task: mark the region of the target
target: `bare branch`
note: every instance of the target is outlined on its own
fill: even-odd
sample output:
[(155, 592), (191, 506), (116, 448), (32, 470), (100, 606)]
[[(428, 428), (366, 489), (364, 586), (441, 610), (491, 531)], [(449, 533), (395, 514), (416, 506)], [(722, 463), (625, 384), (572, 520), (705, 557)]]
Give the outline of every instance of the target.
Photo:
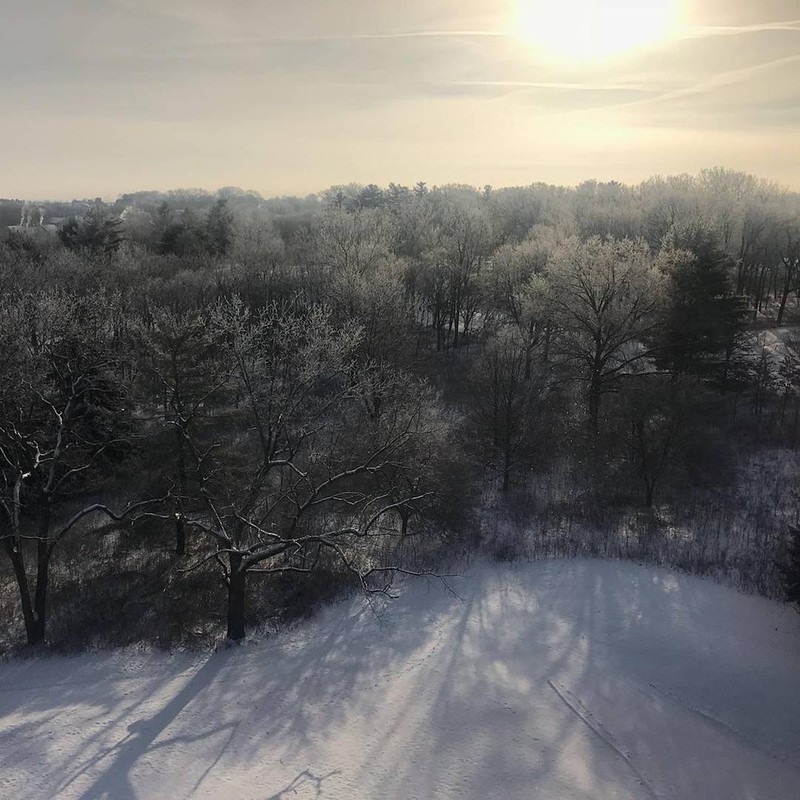
[(107, 506), (99, 503), (93, 504), (75, 513), (61, 529), (49, 539), (54, 543), (60, 540), (75, 524), (88, 515), (95, 513), (102, 513), (114, 521), (119, 522), (125, 519), (138, 509), (157, 504), (164, 503), (169, 499), (169, 495), (164, 497), (155, 499), (140, 501), (129, 505), (120, 512), (116, 512)]

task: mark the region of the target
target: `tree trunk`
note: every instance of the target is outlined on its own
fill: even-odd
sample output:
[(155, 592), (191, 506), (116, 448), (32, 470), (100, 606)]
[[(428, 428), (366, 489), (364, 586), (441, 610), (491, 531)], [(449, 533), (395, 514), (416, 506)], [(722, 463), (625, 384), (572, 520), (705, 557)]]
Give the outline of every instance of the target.
[(510, 484), (510, 478), (512, 467), (512, 459), (511, 454), (512, 442), (510, 433), (506, 431), (503, 456), (503, 474), (502, 491), (504, 492), (508, 491)]
[(789, 294), (790, 294), (794, 280), (794, 275), (795, 269), (789, 260), (784, 259), (785, 273), (781, 294), (781, 299), (776, 321), (778, 326), (782, 325), (783, 318)]
[(45, 636), (48, 607), (47, 603), (49, 584), (49, 564), (53, 549), (53, 544), (49, 539), (51, 516), (51, 511), (48, 498), (44, 503), (38, 523), (36, 586), (33, 601), (34, 622), (32, 636), (28, 637), (30, 645), (44, 640)]
[(229, 558), (230, 571), (228, 592), (227, 638), (237, 642), (245, 638), (245, 605), (246, 571), (242, 567), (242, 555), (238, 553), (230, 553)]
[(34, 613), (33, 637), (29, 635), (29, 644), (35, 644), (44, 640), (46, 631), (47, 609), (47, 599), (49, 584), (49, 565), (52, 549), (48, 541), (40, 539), (37, 544), (37, 576), (33, 607)]
[(761, 310), (765, 287), (766, 270), (763, 266), (759, 271), (757, 284), (756, 285), (756, 292), (754, 300), (754, 307), (757, 313)]
[(596, 437), (599, 433), (600, 390), (600, 380), (595, 376), (593, 376), (590, 387), (588, 401), (589, 430), (592, 435)]
[(411, 514), (409, 510), (402, 507), (399, 509), (399, 513), (401, 521), (401, 537), (406, 537), (408, 529), (408, 525)]
[(538, 339), (536, 335), (536, 322), (531, 320), (528, 326), (525, 347), (525, 356), (524, 377), (527, 382), (532, 378), (532, 366), (534, 350)]
[(175, 506), (175, 522), (176, 544), (175, 549), (176, 555), (181, 556), (185, 555), (186, 551), (186, 531), (185, 522), (180, 501), (176, 501)]
[(187, 485), (184, 445), (184, 434), (179, 424), (175, 426), (176, 435), (178, 484), (178, 496), (175, 501), (175, 514), (176, 554), (181, 556), (186, 554), (186, 531), (183, 513), (183, 499), (186, 495)]
[(595, 439), (599, 433), (599, 422), (600, 404), (603, 385), (604, 350), (600, 330), (595, 332), (595, 341), (588, 396), (588, 414), (589, 432)]
[(19, 549), (19, 544), (10, 536), (4, 540), (5, 549), (11, 562), (18, 588), (20, 597), (26, 635), (29, 645), (36, 642), (36, 622), (31, 601), (30, 587), (25, 569), (24, 558)]
[(785, 287), (781, 294), (781, 297), (776, 323), (779, 328), (782, 324), (783, 318), (789, 293), (788, 287)]
[(542, 361), (546, 364), (549, 360), (549, 355), (551, 342), (552, 330), (549, 322), (545, 327), (544, 338), (544, 342), (542, 354)]
[(746, 271), (743, 260), (739, 259), (737, 266), (736, 294), (740, 296), (745, 293), (745, 281)]

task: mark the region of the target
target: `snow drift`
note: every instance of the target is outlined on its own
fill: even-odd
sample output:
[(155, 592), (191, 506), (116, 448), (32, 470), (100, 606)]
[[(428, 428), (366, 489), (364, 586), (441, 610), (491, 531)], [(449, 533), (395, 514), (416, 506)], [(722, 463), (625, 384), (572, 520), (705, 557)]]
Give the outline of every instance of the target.
[(800, 795), (800, 615), (772, 602), (674, 572), (617, 562), (556, 561), (513, 566), (477, 565), (466, 576), (448, 581), (457, 596), (437, 582), (414, 581), (399, 600), (383, 603), (376, 613), (361, 599), (327, 608), (312, 621), (278, 637), (207, 656), (117, 653), (13, 662), (0, 666), (0, 798), (251, 798), (259, 800), (427, 799), (670, 798), (692, 800), (796, 800)]

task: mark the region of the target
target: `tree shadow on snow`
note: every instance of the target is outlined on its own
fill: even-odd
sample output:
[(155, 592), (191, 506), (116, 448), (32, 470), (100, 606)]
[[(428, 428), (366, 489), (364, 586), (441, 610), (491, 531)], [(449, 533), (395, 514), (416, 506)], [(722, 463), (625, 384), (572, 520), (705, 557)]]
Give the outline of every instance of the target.
[[(210, 657), (181, 690), (153, 717), (137, 720), (128, 726), (128, 734), (121, 741), (93, 757), (58, 788), (62, 792), (89, 770), (106, 760), (110, 761), (88, 789), (80, 795), (81, 800), (98, 800), (102, 798), (113, 798), (117, 800), (136, 800), (136, 794), (131, 783), (131, 771), (141, 757), (159, 747), (155, 742), (180, 713), (208, 686), (224, 667), (225, 659), (218, 655)], [(177, 737), (170, 740), (170, 744), (197, 740), (232, 726), (224, 725), (194, 736)]]
[[(703, 694), (691, 683), (707, 666), (702, 648), (690, 642), (696, 620), (714, 619), (716, 591), (700, 591), (696, 579), (619, 562), (562, 561), (481, 570), (462, 584), (463, 601), (438, 587), (418, 583), (380, 619), (362, 602), (337, 604), (284, 636), (212, 655), (192, 674), (171, 667), (137, 687), (77, 685), (67, 689), (70, 705), (116, 718), (70, 751), (46, 751), (46, 730), (25, 729), (26, 741), (42, 749), (41, 764), (52, 772), (75, 765), (53, 794), (93, 781), (80, 800), (135, 800), (133, 771), (146, 768), (175, 784), (175, 768), (181, 771), (174, 792), (190, 797), (224, 760), (225, 773), (244, 768), (243, 780), (273, 780), (267, 800), (283, 800), (298, 793), (324, 795), (324, 783), (335, 776), (336, 790), (358, 787), (353, 796), (457, 796), (462, 800), (483, 800), (487, 797), (530, 798), (542, 787), (562, 786), (561, 796), (588, 798), (607, 796), (625, 785), (631, 797), (648, 797), (648, 779), (658, 791), (667, 779), (689, 796), (705, 784), (704, 767), (684, 758), (683, 730), (701, 736), (733, 736), (709, 721), (670, 729), (673, 702), (650, 686), (674, 690), (702, 710)], [(720, 681), (715, 702), (725, 703), (727, 689), (745, 691), (747, 674)], [(347, 756), (326, 747), (345, 724), (354, 747)], [(120, 730), (126, 720), (159, 702), (164, 707)], [(668, 763), (673, 752), (674, 766), (666, 777), (647, 765)], [(741, 791), (758, 792), (759, 784), (741, 775)], [(32, 699), (32, 712), (44, 716), (46, 706)], [(786, 704), (800, 716), (800, 699)], [(783, 710), (767, 707), (764, 719)], [(186, 681), (175, 693), (171, 682)], [(133, 687), (134, 704), (125, 689)]]
[(334, 770), (325, 775), (317, 776), (311, 770), (306, 769), (299, 774), (288, 784), (282, 789), (264, 800), (283, 800), (291, 794), (295, 794), (298, 790), (309, 786), (314, 788), (315, 793), (314, 798), (321, 797), (323, 789), (323, 782), (333, 776), (339, 774), (340, 770)]

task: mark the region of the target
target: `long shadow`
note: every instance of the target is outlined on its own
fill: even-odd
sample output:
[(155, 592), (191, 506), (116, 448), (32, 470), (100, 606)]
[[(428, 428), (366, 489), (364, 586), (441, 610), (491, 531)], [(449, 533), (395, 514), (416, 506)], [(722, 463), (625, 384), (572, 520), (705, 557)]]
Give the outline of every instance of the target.
[[(395, 724), (382, 730), (384, 749), (405, 752), (410, 766), (399, 765), (398, 774), (372, 789), (392, 797), (412, 785), (423, 796), (435, 797), (458, 775), (460, 797), (471, 800), (500, 794), (510, 797), (534, 796), (538, 785), (548, 782), (553, 759), (541, 757), (538, 712), (559, 701), (539, 698), (539, 687), (547, 674), (556, 673), (575, 656), (591, 618), (589, 609), (576, 597), (577, 609), (553, 608), (552, 598), (539, 587), (526, 586), (513, 568), (499, 575), (473, 578), (474, 591), (467, 604), (449, 620), (446, 643), (432, 667), (429, 696), (412, 698), (411, 709), (395, 709)], [(417, 722), (437, 732), (420, 750), (407, 729), (407, 717), (412, 718), (421, 702), (429, 709)], [(563, 730), (553, 733), (546, 750), (556, 752), (575, 727), (573, 719), (566, 718)], [(546, 583), (560, 580), (554, 570), (547, 570)], [(530, 742), (532, 749), (527, 756), (522, 742)], [(580, 653), (579, 663), (589, 659), (587, 653)], [(533, 707), (525, 699), (533, 690)], [(369, 754), (372, 762), (379, 752)]]
[(300, 773), (285, 787), (274, 794), (269, 796), (266, 800), (283, 800), (291, 794), (296, 794), (297, 790), (309, 786), (313, 786), (315, 793), (315, 798), (319, 798), (322, 794), (323, 782), (329, 778), (340, 773), (340, 770), (333, 770), (325, 775), (319, 776), (315, 775), (311, 770), (307, 769)]
[(118, 800), (136, 800), (136, 794), (131, 783), (131, 772), (141, 758), (158, 747), (153, 747), (155, 741), (186, 707), (194, 699), (214, 680), (226, 663), (226, 654), (219, 653), (210, 657), (181, 690), (153, 717), (132, 723), (128, 728), (129, 734), (118, 744), (101, 754), (72, 777), (68, 783), (73, 783), (91, 767), (108, 757), (113, 759), (104, 771), (86, 791), (80, 796), (80, 800), (98, 800), (102, 798)]
[[(418, 607), (393, 606), (385, 624), (375, 617), (371, 610), (363, 606), (355, 613), (341, 614), (341, 608), (329, 609), (308, 628), (314, 634), (298, 647), (279, 643), (271, 655), (270, 673), (267, 678), (245, 666), (240, 678), (253, 686), (252, 705), (248, 711), (250, 719), (266, 720), (274, 736), (280, 736), (289, 756), (313, 742), (320, 726), (334, 726), (346, 716), (347, 708), (342, 699), (352, 696), (362, 678), (392, 680), (397, 665), (405, 666), (428, 640), (430, 624), (442, 613), (462, 603), (459, 599), (434, 593), (435, 605), (421, 614)], [(246, 762), (256, 755), (260, 746), (260, 737), (238, 743), (237, 758)], [(242, 687), (226, 681), (221, 684), (217, 702), (224, 705), (227, 699), (235, 701)]]
[[(292, 757), (313, 741), (319, 729), (335, 726), (348, 711), (344, 698), (351, 697), (364, 676), (384, 675), (388, 679), (428, 639), (427, 627), (443, 610), (460, 601), (435, 593), (434, 609), (394, 607), (383, 623), (359, 602), (324, 609), (316, 620), (271, 641), (214, 655), (199, 667), (197, 661), (180, 659), (178, 664), (163, 665), (146, 659), (142, 669), (125, 669), (121, 678), (115, 659), (98, 664), (90, 659), (76, 659), (74, 675), (55, 686), (33, 679), (24, 691), (0, 694), (0, 714), (6, 709), (20, 717), (19, 725), (0, 725), (0, 738), (19, 749), (19, 733), (26, 730), (25, 762), (32, 765), (28, 774), (44, 796), (78, 791), (76, 785), (93, 781), (81, 800), (109, 797), (131, 800), (135, 796), (133, 768), (145, 755), (154, 764), (154, 754), (183, 743), (213, 736), (226, 729), (228, 733), (210, 755), (203, 755), (202, 766), (218, 762), (226, 753), (236, 765), (254, 763), (253, 758), (261, 758), (263, 742), (271, 736), (284, 756)], [(36, 736), (46, 719), (42, 712), (52, 707), (79, 709), (80, 724), (89, 723), (79, 735), (57, 747), (45, 730)], [(152, 709), (154, 700), (176, 690), (166, 684), (176, 680), (187, 681), (157, 714), (119, 730), (144, 702)], [(190, 711), (192, 736), (185, 736), (183, 709), (213, 680), (214, 686), (207, 703), (193, 705)], [(175, 719), (176, 737), (160, 735)], [(37, 664), (37, 669), (50, 676), (52, 663)], [(208, 776), (207, 769), (192, 791)], [(180, 675), (194, 669), (191, 679)], [(131, 691), (137, 695), (137, 702), (131, 702)]]
[[(298, 794), (322, 796), (341, 782), (364, 789), (363, 796), (433, 796), (446, 785), (457, 787), (462, 800), (495, 796), (528, 797), (557, 780), (582, 778), (574, 797), (601, 797), (608, 786), (636, 784), (636, 775), (608, 750), (607, 732), (645, 773), (665, 762), (663, 752), (683, 753), (679, 732), (666, 729), (666, 700), (650, 692), (649, 680), (679, 692), (679, 700), (698, 700), (688, 712), (714, 708), (707, 685), (690, 692), (693, 674), (684, 679), (675, 666), (704, 665), (694, 642), (686, 640), (686, 624), (713, 614), (715, 598), (670, 571), (641, 570), (630, 564), (581, 560), (480, 572), (469, 580), (461, 602), (439, 592), (395, 605), (380, 626), (357, 604), (323, 610), (317, 619), (271, 641), (211, 656), (191, 677), (184, 667), (180, 681), (188, 681), (157, 713), (124, 729), (102, 752), (84, 747), (88, 761), (73, 767), (75, 773), (54, 792), (94, 781), (80, 799), (135, 800), (143, 759), (150, 766), (171, 748), (206, 739), (194, 776), (182, 776), (180, 794), (193, 793), (225, 757), (225, 769), (247, 767), (249, 782), (271, 773), (265, 800), (285, 800)], [(351, 735), (363, 748), (352, 763), (319, 740), (353, 718)], [(708, 783), (690, 763), (673, 770), (687, 788)], [(562, 757), (571, 752), (581, 754), (588, 768), (582, 777)], [(292, 771), (278, 775), (260, 762), (266, 758)], [(411, 670), (419, 671), (392, 696), (393, 687)], [(184, 715), (183, 710), (212, 683), (212, 689)], [(656, 742), (648, 727), (665, 730)], [(559, 690), (580, 713), (563, 705)], [(297, 776), (277, 792), (275, 783)], [(642, 718), (625, 717), (627, 707)], [(375, 764), (386, 766), (376, 777)], [(719, 702), (730, 693), (722, 687)], [(89, 691), (84, 701), (98, 699)]]

